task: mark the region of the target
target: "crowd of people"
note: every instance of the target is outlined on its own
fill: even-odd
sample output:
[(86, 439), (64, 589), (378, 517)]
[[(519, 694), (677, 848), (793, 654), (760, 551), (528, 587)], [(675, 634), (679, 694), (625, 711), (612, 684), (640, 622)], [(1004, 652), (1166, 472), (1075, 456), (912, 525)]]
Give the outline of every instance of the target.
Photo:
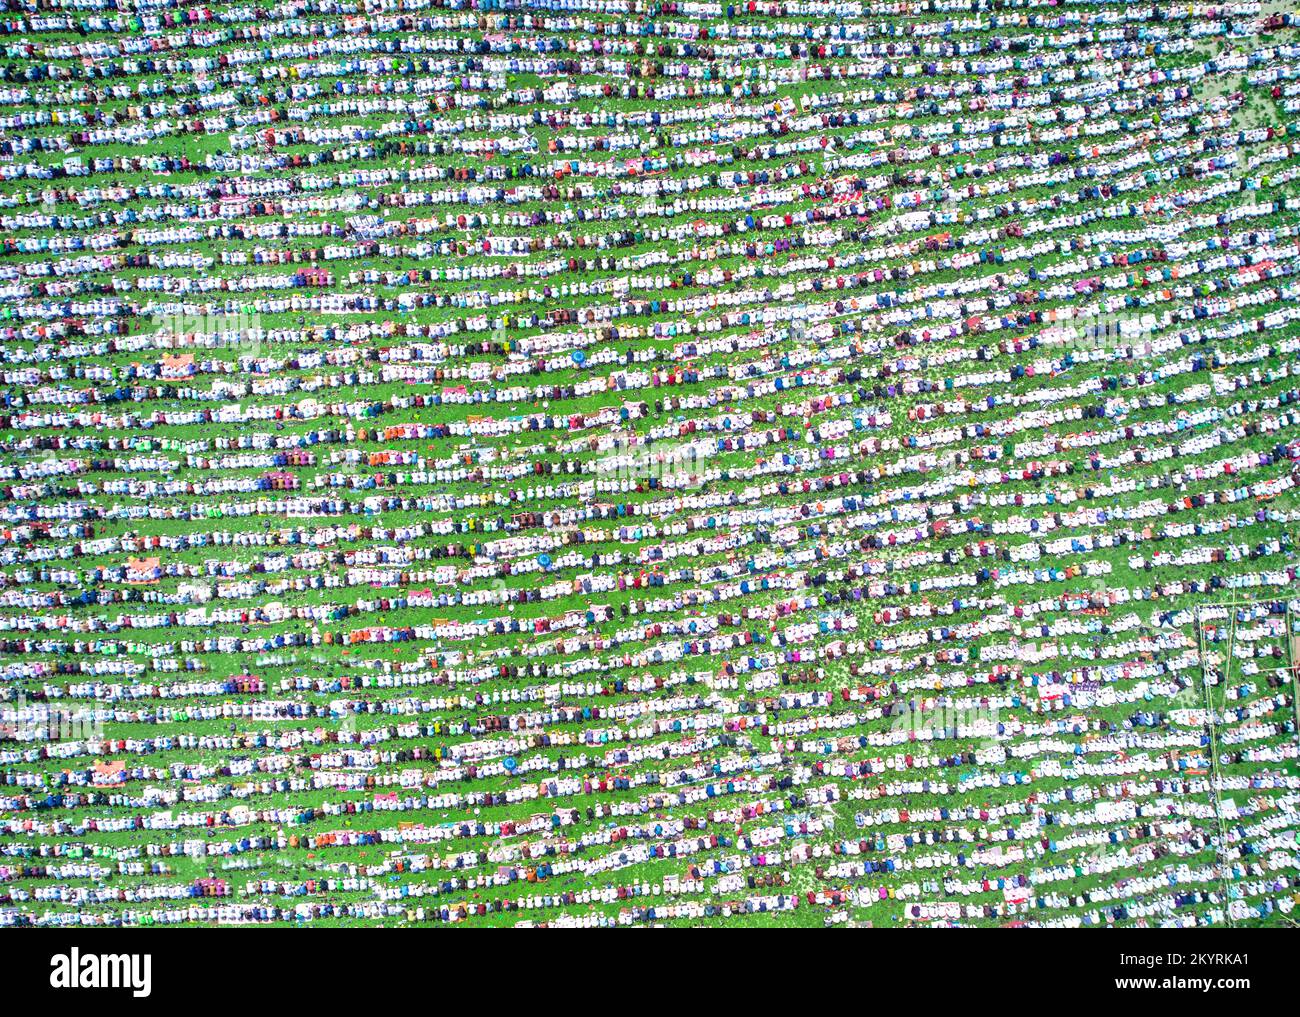
[(1163, 926), (1291, 924), (1300, 891), (1297, 695), (1300, 371), (1300, 14), (1253, 1), (1177, 8), (973, 0), (298, 0), (262, 5), (53, 0), (0, 17), (9, 59), (0, 76), (0, 926), (434, 923), (570, 927), (713, 924)]

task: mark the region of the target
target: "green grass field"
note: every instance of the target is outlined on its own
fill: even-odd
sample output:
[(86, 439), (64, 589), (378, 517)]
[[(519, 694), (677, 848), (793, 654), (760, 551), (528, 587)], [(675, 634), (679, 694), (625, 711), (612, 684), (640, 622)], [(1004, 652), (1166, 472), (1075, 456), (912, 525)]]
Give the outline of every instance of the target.
[(60, 1), (9, 12), (0, 77), (0, 925), (1288, 926), (1300, 897), (1297, 526), (1300, 517), (1300, 12), (1273, 3), (1221, 8), (1027, 0), (753, 4), (478, 0), (105, 6)]

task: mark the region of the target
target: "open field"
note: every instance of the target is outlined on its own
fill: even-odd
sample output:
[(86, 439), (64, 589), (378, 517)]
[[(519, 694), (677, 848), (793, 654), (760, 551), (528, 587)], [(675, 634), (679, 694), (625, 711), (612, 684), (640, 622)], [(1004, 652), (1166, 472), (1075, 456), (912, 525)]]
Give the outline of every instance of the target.
[(1300, 13), (1276, 2), (1224, 6), (1003, 0), (726, 3), (631, 0), (251, 0), (235, 3), (53, 1), (7, 11), (0, 88), (0, 925), (1289, 926), (1300, 895), (1300, 585)]

